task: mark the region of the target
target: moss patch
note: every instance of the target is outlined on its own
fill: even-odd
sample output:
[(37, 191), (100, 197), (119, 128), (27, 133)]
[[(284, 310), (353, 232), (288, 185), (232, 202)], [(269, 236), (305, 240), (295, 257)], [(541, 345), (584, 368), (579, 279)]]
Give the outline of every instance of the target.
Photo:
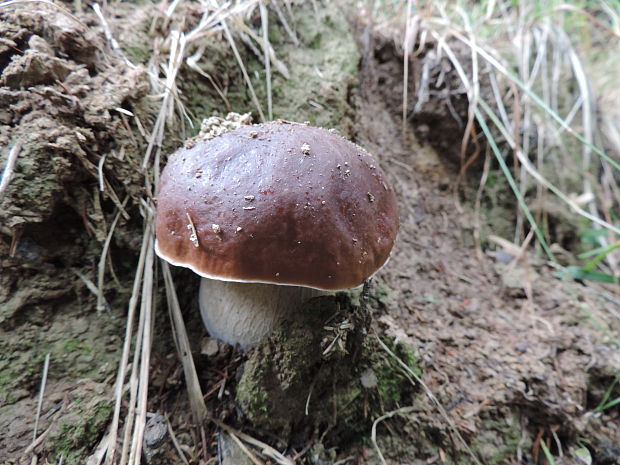
[(85, 456), (100, 439), (111, 417), (113, 410), (113, 402), (101, 394), (105, 391), (101, 385), (91, 390), (81, 391), (69, 404), (67, 413), (63, 415), (58, 424), (51, 433), (44, 447), (51, 456), (58, 458), (64, 454), (64, 463), (71, 464), (82, 464)]
[(46, 354), (50, 353), (50, 379), (70, 379), (75, 381), (82, 378), (86, 378), (101, 381), (112, 374), (116, 367), (116, 360), (121, 341), (119, 336), (121, 321), (113, 319), (109, 314), (82, 313), (74, 307), (62, 313), (47, 315), (48, 322), (44, 328), (36, 326), (20, 328), (22, 332), (0, 331), (0, 405), (9, 405), (14, 397), (10, 394), (17, 389), (25, 389), (34, 394), (39, 386), (43, 364)]
[[(302, 311), (309, 316), (305, 321), (289, 325), (285, 330), (280, 330), (250, 353), (237, 392), (237, 400), (248, 419), (257, 427), (288, 437), (308, 437), (317, 432), (330, 429), (330, 440), (335, 443), (355, 441), (366, 434), (375, 418), (387, 411), (411, 403), (416, 389), (405, 376), (397, 362), (380, 348), (375, 338), (365, 338), (369, 317), (364, 307), (354, 307), (346, 295), (323, 297), (311, 300)], [(412, 349), (386, 339), (395, 354), (414, 371), (419, 372), (417, 359)]]
[[(328, 3), (316, 13), (310, 3), (304, 3), (293, 9), (292, 24), (301, 43), (293, 43), (278, 17), (271, 11), (269, 21), (269, 39), (279, 61), (287, 70), (280, 73), (276, 64), (271, 62), (272, 82), (273, 118), (303, 122), (308, 120), (312, 125), (339, 129), (345, 137), (353, 134), (353, 111), (349, 101), (350, 90), (357, 84), (357, 74), (360, 58), (353, 35), (342, 11), (334, 4)], [(209, 44), (203, 55), (210, 60), (202, 60), (199, 65), (224, 91), (229, 108), (207, 78), (192, 70), (183, 69), (184, 78), (180, 80), (183, 99), (197, 131), (203, 118), (216, 114), (224, 115), (230, 110), (240, 113), (251, 112), (256, 123), (260, 118), (237, 63), (226, 40), (221, 38)], [(239, 37), (234, 37), (266, 119), (268, 115), (266, 77), (265, 67), (261, 59), (241, 42)]]
[(499, 419), (486, 419), (483, 421), (484, 427), (481, 434), (477, 435), (472, 445), (472, 449), (481, 456), (486, 458), (486, 462), (492, 465), (503, 463), (507, 459), (514, 456), (519, 446), (525, 450), (531, 447), (531, 440), (528, 436), (523, 437), (521, 431), (518, 418), (508, 418)]
[[(278, 59), (286, 65), (290, 75), (288, 79), (272, 67), (273, 117), (302, 122), (307, 121), (314, 125), (329, 128), (337, 128), (345, 135), (352, 135), (353, 112), (349, 102), (349, 93), (357, 83), (357, 74), (360, 58), (355, 41), (344, 13), (334, 2), (328, 2), (318, 11), (313, 10), (311, 2), (306, 2), (293, 10), (294, 26), (301, 44), (297, 45), (292, 42), (278, 18), (272, 14), (270, 18), (270, 42), (276, 50)], [(264, 65), (255, 60), (252, 64), (253, 70), (261, 77), (255, 84), (261, 102), (266, 102), (266, 81)], [(267, 109), (264, 103), (265, 114)]]

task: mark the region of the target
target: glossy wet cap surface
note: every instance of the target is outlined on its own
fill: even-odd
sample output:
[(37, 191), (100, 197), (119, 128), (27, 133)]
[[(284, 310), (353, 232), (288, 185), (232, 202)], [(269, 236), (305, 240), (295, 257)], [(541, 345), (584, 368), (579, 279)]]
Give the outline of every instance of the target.
[(347, 289), (361, 284), (386, 262), (398, 231), (398, 216), (395, 196), (382, 170), (364, 149), (327, 130), (301, 124), (274, 122), (259, 125), (245, 126), (189, 148), (184, 148), (172, 155), (162, 174), (157, 201), (156, 235), (158, 255), (175, 265), (186, 266), (203, 276), (223, 280), (297, 285), (329, 290)]

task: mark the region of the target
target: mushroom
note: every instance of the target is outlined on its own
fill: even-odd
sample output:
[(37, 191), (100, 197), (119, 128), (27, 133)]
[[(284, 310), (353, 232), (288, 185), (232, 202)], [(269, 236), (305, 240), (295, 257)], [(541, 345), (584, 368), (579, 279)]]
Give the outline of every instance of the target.
[(182, 148), (171, 157), (162, 173), (157, 200), (156, 227), (156, 253), (163, 259), (174, 265), (188, 267), (202, 277), (199, 296), (200, 312), (210, 335), (230, 344), (238, 344), (244, 349), (254, 346), (284, 320), (292, 318), (302, 302), (314, 295), (358, 287), (387, 261), (398, 231), (398, 216), (395, 196), (384, 174), (373, 159), (363, 148), (325, 129), (290, 122), (273, 122), (251, 126), (245, 126), (189, 148)]

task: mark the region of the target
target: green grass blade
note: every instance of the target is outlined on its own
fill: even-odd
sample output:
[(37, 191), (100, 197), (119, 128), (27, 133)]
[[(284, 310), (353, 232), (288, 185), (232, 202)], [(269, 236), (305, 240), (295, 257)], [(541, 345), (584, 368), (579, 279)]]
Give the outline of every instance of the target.
[[(557, 187), (541, 175), (522, 154), (519, 158), (521, 164), (535, 180), (543, 185), (551, 191), (558, 197), (571, 207), (573, 211), (610, 231), (620, 235), (620, 228), (617, 227), (582, 209)], [(483, 100), (479, 100), (479, 105), (493, 122), (511, 147), (515, 148), (515, 142), (510, 134), (489, 106)]]
[(583, 259), (587, 258), (603, 253), (607, 254), (616, 248), (620, 247), (620, 242), (619, 242), (608, 245), (596, 248), (586, 252), (582, 253), (577, 256), (578, 258)]
[(584, 268), (576, 266), (570, 266), (565, 268), (561, 273), (560, 271), (560, 276), (563, 277), (567, 275), (572, 277), (573, 279), (582, 280), (587, 280), (605, 283), (620, 284), (620, 282), (618, 278), (610, 274), (593, 270), (585, 270)]
[(540, 444), (548, 464), (549, 465), (555, 465), (555, 463), (553, 457), (551, 453), (544, 442), (541, 439)]
[(596, 412), (604, 411), (605, 410), (613, 407), (619, 404), (620, 404), (620, 397), (618, 397), (611, 401), (597, 408), (595, 411)]
[(484, 49), (471, 41), (459, 33), (453, 32), (453, 35), (470, 47), (473, 48), (495, 68), (511, 80), (540, 107), (548, 114), (563, 128), (583, 144), (587, 146), (595, 153), (606, 161), (617, 170), (620, 171), (620, 164), (614, 160), (604, 152), (586, 139), (585, 137), (570, 127), (566, 121), (543, 101), (541, 98), (519, 79), (519, 77), (502, 64), (497, 59)]
[(620, 247), (620, 242), (616, 242), (618, 243), (611, 244), (607, 246), (599, 248), (600, 251), (596, 257), (586, 264), (583, 268), (586, 271), (592, 271), (597, 264), (601, 261), (614, 250)]
[(480, 111), (476, 108), (475, 113), (478, 123), (483, 131), (492, 150), (513, 192), (517, 199), (519, 205), (534, 231), (538, 240), (547, 256), (551, 261), (555, 262), (555, 259), (547, 244), (543, 234), (536, 222), (510, 171), (497, 145), (494, 140), (493, 136)]
[(600, 412), (604, 410), (612, 407), (620, 403), (620, 398), (617, 398), (610, 402), (609, 400), (612, 394), (614, 388), (620, 381), (620, 373), (609, 386), (604, 394), (603, 398), (599, 404), (594, 410), (594, 412)]

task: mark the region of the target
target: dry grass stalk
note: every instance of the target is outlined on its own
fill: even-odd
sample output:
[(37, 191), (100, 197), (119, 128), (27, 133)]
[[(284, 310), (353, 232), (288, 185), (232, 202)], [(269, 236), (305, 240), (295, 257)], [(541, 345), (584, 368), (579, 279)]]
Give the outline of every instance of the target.
[(120, 414), (122, 403), (122, 394), (124, 389), (126, 373), (129, 359), (136, 310), (140, 295), (140, 287), (144, 270), (147, 247), (149, 243), (148, 234), (144, 234), (139, 258), (131, 296), (129, 302), (128, 308), (125, 334), (115, 389), (115, 406), (109, 435), (110, 439), (106, 459), (106, 465), (112, 465), (115, 455)]
[(252, 83), (242, 59), (237, 48), (233, 37), (227, 25), (225, 20), (221, 22), (226, 38), (230, 45), (234, 55), (241, 70), (251, 95), (252, 100), (258, 111), (260, 118), (261, 122), (265, 122), (266, 120), (260, 104), (257, 97)]
[(45, 357), (43, 370), (38, 401), (34, 427), (33, 432), (33, 443), (37, 437), (38, 428), (43, 401), (47, 379), (49, 370), (50, 358), (50, 353), (48, 352)]
[[(285, 16), (279, 5), (278, 0), (270, 0), (270, 3), (273, 7), (277, 14), (280, 21), (289, 37), (296, 47), (300, 45), (299, 40), (295, 32), (291, 29)], [(286, 1), (286, 7), (290, 10), (290, 4)]]
[(178, 353), (181, 360), (184, 372), (187, 390), (191, 408), (195, 421), (201, 423), (207, 418), (207, 411), (192, 355), (190, 343), (187, 334), (170, 269), (167, 262), (161, 260), (161, 263), (166, 291), (169, 314), (173, 330), (173, 334)]
[[(139, 359), (140, 368), (139, 377), (137, 381), (136, 417), (133, 431), (128, 465), (138, 465), (141, 459), (144, 431), (146, 423), (149, 377), (151, 346), (154, 320), (153, 311), (153, 299), (155, 266), (153, 236), (153, 230), (150, 228), (145, 263), (145, 268), (142, 292), (141, 319), (142, 325), (140, 329), (142, 333), (141, 350), (138, 358), (138, 349), (134, 358), (134, 365), (138, 365), (137, 360)], [(152, 213), (147, 218), (152, 224), (153, 218)]]
[(18, 156), (21, 150), (21, 142), (18, 140), (11, 148), (7, 155), (6, 163), (0, 181), (0, 198), (2, 198), (5, 192), (8, 187)]
[(405, 35), (403, 45), (403, 63), (404, 67), (403, 76), (403, 88), (402, 111), (402, 135), (404, 136), (406, 130), (408, 95), (409, 71), (409, 55), (415, 39), (417, 35), (417, 26), (419, 19), (417, 15), (414, 19), (412, 16), (412, 0), (408, 0), (405, 19), (406, 21)]
[(233, 440), (244, 453), (250, 459), (254, 465), (264, 465), (264, 463), (257, 458), (243, 443), (234, 433), (229, 433), (230, 436)]
[[(149, 166), (154, 147), (156, 147), (158, 152), (161, 148), (167, 122), (172, 122), (174, 115), (175, 100), (178, 102), (178, 106), (183, 106), (178, 98), (178, 90), (176, 84), (176, 78), (179, 70), (183, 62), (186, 41), (184, 33), (174, 30), (170, 34), (170, 53), (167, 67), (165, 69), (165, 79), (163, 86), (162, 104), (152, 131), (149, 140), (142, 166), (144, 169)], [(151, 70), (151, 83), (159, 83), (159, 78)], [(155, 182), (157, 183), (158, 172), (156, 172)]]
[(260, 8), (261, 22), (261, 26), (263, 34), (263, 40), (264, 58), (266, 77), (267, 96), (268, 104), (268, 115), (269, 121), (273, 119), (271, 76), (271, 65), (270, 54), (269, 52), (271, 48), (268, 37), (268, 14), (263, 2), (259, 1)]
[[(286, 65), (281, 61), (277, 57), (274, 50), (269, 41), (265, 42), (261, 33), (261, 37), (246, 24), (238, 18), (234, 17), (230, 19), (236, 30), (235, 31), (237, 35), (239, 35), (246, 45), (248, 45), (258, 59), (265, 65), (266, 65), (264, 50), (267, 50), (270, 62), (274, 65), (276, 70), (285, 78), (289, 80), (290, 74)], [(262, 53), (260, 52), (260, 48), (264, 49)], [(258, 44), (258, 47), (254, 44)]]
[(101, 7), (96, 3), (92, 3), (91, 6), (93, 9), (103, 28), (105, 37), (114, 52), (120, 56), (124, 61), (126, 65), (133, 69), (137, 68), (124, 54), (120, 46), (114, 37), (108, 24), (101, 10)]
[[(383, 350), (398, 363), (404, 374), (415, 387), (416, 382), (422, 387), (426, 394), (436, 406), (439, 412), (459, 441), (463, 446), (474, 462), (478, 465), (482, 465), (477, 455), (472, 450), (462, 436), (454, 422), (448, 415), (445, 409), (424, 382), (415, 372), (387, 347), (375, 333), (375, 339)], [(391, 416), (400, 413), (398, 410), (387, 415)], [(376, 440), (372, 442), (376, 444)]]
[(515, 152), (523, 168), (539, 183), (556, 194), (560, 198), (574, 211), (580, 215), (616, 234), (620, 235), (620, 228), (607, 222), (599, 217), (591, 214), (580, 207), (574, 200), (567, 196), (559, 189), (544, 177), (532, 164), (520, 148), (518, 148), (511, 135), (506, 132), (501, 124), (496, 120), (493, 111), (482, 101), (480, 105), (489, 118), (493, 120), (509, 145)]
[(101, 440), (97, 446), (95, 450), (87, 460), (85, 465), (100, 465), (103, 461), (109, 448), (110, 436), (108, 431)]
[(293, 461), (286, 457), (269, 445), (227, 425), (219, 420), (214, 418), (210, 420), (221, 428), (228, 432), (229, 434), (233, 434), (243, 441), (260, 449), (262, 454), (269, 458), (274, 459), (278, 465), (295, 465)]
[(87, 28), (87, 25), (74, 15), (68, 10), (62, 6), (55, 3), (49, 0), (8, 0), (0, 3), (0, 9), (6, 8), (18, 5), (22, 5), (29, 4), (33, 3), (46, 5), (58, 10), (59, 11), (69, 18), (81, 25), (82, 27)]
[[(114, 218), (109, 230), (105, 241), (104, 242), (98, 266), (98, 274), (97, 305), (96, 307), (98, 312), (103, 311), (106, 307), (107, 303), (105, 301), (103, 288), (104, 286), (105, 268), (109, 247), (117, 224), (121, 216), (121, 211), (118, 211)], [(122, 205), (125, 207), (130, 197), (126, 197)]]
[(166, 423), (168, 431), (169, 434), (172, 442), (179, 455), (179, 456), (184, 463), (186, 465), (190, 465), (177, 439), (168, 417), (168, 415), (165, 416), (166, 420)]
[[(485, 133), (489, 137), (505, 138), (514, 155), (512, 173), (517, 181), (518, 208), (515, 229), (515, 242), (521, 242), (526, 234), (523, 213), (536, 232), (539, 242), (552, 258), (540, 225), (544, 228), (549, 222), (547, 210), (543, 209), (533, 217), (525, 200), (544, 206), (549, 192), (553, 193), (574, 212), (590, 220), (594, 229), (603, 228), (610, 232), (608, 236), (597, 238), (601, 247), (613, 242), (618, 231), (610, 213), (620, 202), (620, 191), (611, 172), (620, 170), (620, 164), (594, 144), (606, 124), (599, 124), (594, 114), (595, 103), (590, 78), (567, 33), (553, 16), (553, 12), (532, 18), (530, 14), (532, 5), (528, 2), (515, 9), (505, 9), (500, 1), (487, 4), (486, 11), (468, 10), (443, 2), (429, 3), (423, 13), (416, 2), (417, 17), (421, 18), (417, 32), (421, 38), (427, 33), (435, 38), (437, 51), (447, 55), (467, 91), (469, 103), (467, 128), (461, 146), (461, 155), (475, 131), (474, 121), (483, 118), (494, 122), (493, 132)], [(568, 186), (562, 175), (552, 182), (544, 172), (561, 173), (566, 166), (575, 166), (571, 155), (577, 152), (570, 144), (576, 141), (562, 138), (563, 133), (573, 136), (581, 148), (580, 163), (583, 198), (589, 199), (584, 207), (573, 199), (574, 186)], [(481, 100), (478, 81), (479, 69), (484, 69), (490, 84), (492, 102)], [(471, 50), (471, 58), (465, 63), (450, 47), (455, 38)], [(618, 276), (620, 272), (614, 252), (605, 257), (612, 274)], [(600, 18), (608, 17), (611, 24), (617, 24), (618, 14), (602, 5)], [(401, 1), (401, 10), (405, 12), (404, 44), (410, 34), (411, 15), (408, 8), (403, 10)], [(417, 103), (424, 101), (425, 75), (422, 68)], [(601, 30), (615, 37), (618, 28), (607, 27), (597, 18)], [(597, 164), (603, 164), (604, 174), (596, 173), (592, 158), (595, 153), (599, 158)], [(407, 81), (403, 93), (403, 123), (406, 116)], [(569, 9), (585, 16), (593, 16), (576, 6)], [(518, 75), (510, 72), (514, 64), (518, 67)], [(503, 96), (500, 81), (509, 91)], [(512, 115), (508, 115), (506, 104), (511, 106)], [(406, 68), (408, 48), (404, 46)], [(528, 195), (535, 184), (535, 196)], [(620, 134), (615, 130), (616, 139), (620, 140)], [(493, 37), (492, 43), (484, 38)]]
[(102, 294), (100, 298), (100, 293), (98, 287), (85, 275), (78, 270), (73, 270), (74, 274), (84, 283), (86, 287), (91, 293), (97, 297), (97, 300), (102, 299), (102, 307), (105, 309), (109, 309), (109, 305)]
[(388, 465), (377, 442), (377, 436), (376, 431), (378, 424), (387, 419), (391, 418), (396, 415), (406, 415), (415, 411), (415, 408), (410, 406), (411, 407), (403, 407), (387, 413), (377, 418), (373, 423), (371, 430), (371, 441), (380, 461), (382, 465)]
[(481, 229), (481, 215), (482, 195), (488, 179), (491, 163), (491, 158), (489, 150), (487, 146), (483, 167), (483, 170), (481, 174), (478, 188), (476, 194), (474, 205), (474, 222), (473, 235), (477, 258), (481, 260), (483, 256), (482, 246), (480, 233)]

